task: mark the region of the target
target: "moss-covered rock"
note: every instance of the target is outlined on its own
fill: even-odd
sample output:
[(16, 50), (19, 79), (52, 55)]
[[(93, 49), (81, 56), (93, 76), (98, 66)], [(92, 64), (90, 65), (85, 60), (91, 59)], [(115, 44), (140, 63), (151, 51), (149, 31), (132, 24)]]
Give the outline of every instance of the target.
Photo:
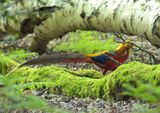
[[(89, 70), (71, 71), (64, 68), (62, 68), (54, 66), (48, 66), (40, 68), (31, 68), (23, 67), (18, 69), (8, 76), (10, 78), (17, 83), (27, 84), (36, 83), (42, 83), (43, 86), (50, 88), (50, 90), (54, 92), (54, 93), (63, 94), (71, 96), (76, 95), (74, 96), (97, 98), (97, 97), (105, 99), (120, 99), (122, 96), (121, 92), (125, 89), (121, 86), (125, 83), (135, 83), (135, 81), (139, 80), (143, 80), (146, 82), (151, 82), (155, 84), (159, 84), (160, 82), (160, 73), (159, 68), (160, 70), (160, 65), (149, 65), (137, 62), (132, 62), (127, 64), (121, 65), (118, 69), (106, 76), (104, 76), (100, 73), (93, 70)], [(35, 87), (38, 88), (38, 85)]]

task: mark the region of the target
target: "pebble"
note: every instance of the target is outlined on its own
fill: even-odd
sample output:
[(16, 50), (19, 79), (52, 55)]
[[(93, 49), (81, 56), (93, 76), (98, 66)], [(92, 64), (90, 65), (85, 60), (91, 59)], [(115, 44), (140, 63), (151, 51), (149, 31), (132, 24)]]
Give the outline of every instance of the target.
[(84, 98), (70, 97), (62, 95), (49, 94), (48, 96), (51, 97), (48, 99), (46, 95), (46, 101), (50, 104), (48, 105), (59, 107), (61, 109), (68, 110), (69, 112), (70, 113), (131, 113), (135, 110), (133, 109), (137, 110), (136, 105), (141, 105), (141, 106), (149, 108), (153, 106), (145, 102), (143, 102), (136, 100), (125, 101), (121, 101), (111, 102), (101, 99), (97, 98), (99, 99)]

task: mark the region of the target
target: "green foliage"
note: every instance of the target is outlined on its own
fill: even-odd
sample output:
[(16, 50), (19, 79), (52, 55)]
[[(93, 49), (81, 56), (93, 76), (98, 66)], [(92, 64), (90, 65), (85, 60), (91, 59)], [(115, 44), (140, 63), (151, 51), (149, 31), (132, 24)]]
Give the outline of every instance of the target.
[(136, 103), (137, 104), (133, 104), (132, 109), (133, 112), (131, 113), (159, 113), (159, 112), (158, 108), (150, 108), (149, 105), (140, 104)]
[(21, 92), (18, 87), (15, 86), (11, 81), (11, 80), (1, 75), (0, 78), (0, 85), (1, 83), (0, 91), (1, 89), (0, 96), (0, 104), (1, 112), (10, 112), (14, 110), (18, 110), (31, 109), (37, 109), (37, 111), (40, 107), (43, 111), (43, 109), (48, 108), (46, 103), (41, 99), (38, 97), (37, 97), (30, 95), (26, 95)]
[[(93, 70), (89, 70), (71, 71), (64, 68), (60, 68), (56, 66), (49, 66), (38, 68), (29, 68), (25, 67), (19, 68), (12, 72), (12, 73), (8, 74), (8, 78), (12, 81), (13, 84), (16, 84), (16, 87), (19, 87), (19, 89), (24, 89), (28, 88), (33, 90), (34, 89), (41, 89), (45, 87), (50, 89), (54, 92), (56, 88), (60, 89), (61, 92), (67, 95), (75, 95), (83, 97), (89, 96), (92, 97), (109, 98), (111, 97), (120, 98), (122, 97), (121, 93), (122, 91), (117, 92), (117, 89), (122, 88), (123, 83), (127, 83), (134, 82), (138, 79), (143, 80), (146, 82), (150, 82), (154, 84), (158, 84), (160, 83), (159, 78), (160, 73), (159, 70), (159, 66), (154, 66), (143, 64), (137, 62), (133, 62), (128, 64), (120, 66), (117, 70), (107, 76), (103, 76), (102, 74)], [(11, 53), (6, 55), (9, 55), (7, 56), (3, 55), (4, 56), (8, 58), (9, 57)], [(10, 64), (8, 69), (13, 68)], [(14, 60), (10, 60), (16, 62), (16, 65), (20, 65)], [(10, 57), (13, 58), (15, 57)]]
[[(146, 83), (152, 83), (152, 86), (149, 85), (145, 86), (143, 85), (134, 90), (133, 89), (132, 87), (127, 86), (131, 92), (131, 96), (134, 96), (138, 92), (140, 93), (136, 96), (139, 98), (144, 97), (149, 97), (147, 98), (150, 102), (151, 99), (154, 103), (159, 101), (159, 99), (157, 101), (155, 97), (159, 98), (159, 92), (159, 88), (153, 86), (159, 84), (160, 82), (159, 76), (160, 74), (159, 70), (160, 66), (158, 65), (154, 66), (136, 62), (132, 62), (132, 63), (125, 64), (121, 66), (115, 71), (107, 76), (104, 76), (100, 73), (93, 70), (87, 70), (73, 71), (62, 68), (55, 66), (47, 66), (39, 68), (32, 68), (26, 67), (18, 68), (8, 75), (6, 79), (1, 78), (1, 80), (6, 81), (1, 84), (8, 83), (4, 86), (6, 87), (13, 88), (13, 90), (17, 90), (15, 94), (10, 89), (11, 93), (11, 94), (16, 95), (17, 91), (21, 94), (23, 90), (27, 88), (28, 89), (34, 90), (46, 88), (51, 90), (49, 91), (59, 94), (63, 94), (73, 96), (73, 95), (81, 97), (85, 97), (98, 98), (96, 97), (107, 99), (121, 99), (123, 96), (122, 91), (123, 93), (123, 88), (122, 86), (127, 83), (137, 84), (136, 83), (137, 80), (141, 80), (145, 82)], [(15, 64), (14, 66), (18, 66), (20, 64), (15, 61), (15, 58), (10, 53), (6, 53), (6, 56), (3, 52), (0, 55), (2, 55), (7, 58), (13, 62), (9, 63), (8, 70), (13, 69), (12, 65)], [(5, 102), (11, 101), (12, 99), (9, 94), (5, 98), (9, 99)], [(5, 92), (9, 92), (7, 88), (5, 88), (5, 90), (1, 93)], [(19, 94), (16, 98), (16, 99), (21, 101), (21, 97), (19, 100)], [(27, 102), (22, 105), (27, 106), (27, 104), (25, 104), (31, 101), (27, 101)], [(22, 58), (22, 61), (24, 57), (16, 57), (17, 58)], [(145, 92), (145, 95), (142, 95), (142, 92)], [(22, 100), (27, 97), (23, 96)], [(22, 106), (14, 105), (21, 108)], [(2, 61), (0, 61), (0, 64), (2, 64)], [(33, 99), (28, 97), (28, 98), (32, 100)], [(11, 55), (12, 57), (8, 57)], [(25, 57), (28, 55), (24, 55)], [(16, 59), (18, 62), (19, 60)], [(9, 62), (4, 62), (7, 63)]]
[(133, 107), (134, 110), (138, 112), (137, 113), (141, 112), (144, 113), (151, 113), (160, 112), (160, 87), (154, 84), (153, 83), (153, 82), (146, 83), (141, 81), (136, 81), (134, 85), (132, 84), (124, 84), (123, 86), (126, 90), (127, 91), (123, 92), (124, 95), (128, 95), (144, 101), (151, 103), (157, 106), (156, 108), (149, 109), (149, 107), (146, 107), (139, 104), (137, 104), (134, 106)]
[(95, 31), (94, 32), (88, 31), (79, 31), (75, 33), (73, 32), (69, 33), (69, 39), (67, 41), (61, 42), (62, 43), (56, 45), (56, 46), (52, 48), (57, 51), (66, 51), (79, 52), (84, 54), (84, 53), (86, 54), (98, 52), (104, 50), (112, 50), (116, 48), (117, 46), (117, 42), (116, 44), (113, 40), (114, 36), (111, 37), (107, 39), (106, 36), (107, 35), (103, 33), (99, 33)]
[[(11, 76), (12, 72), (13, 74), (18, 68), (16, 68), (19, 64), (19, 63), (16, 62), (20, 62), (24, 61), (24, 59), (35, 55), (35, 53), (30, 53), (26, 52), (23, 50), (17, 50), (15, 51), (11, 51), (5, 54), (2, 51), (0, 54), (2, 60), (0, 60), (0, 66), (6, 68), (1, 68), (1, 73), (5, 73), (4, 75), (0, 74), (0, 108), (1, 108), (0, 112), (6, 112), (6, 113), (15, 111), (20, 112), (24, 112), (24, 110), (39, 111), (50, 112), (54, 112), (58, 113), (63, 111), (59, 110), (55, 109), (57, 108), (51, 109), (47, 104), (42, 98), (27, 94), (24, 94), (23, 91), (27, 88), (29, 88), (31, 90), (43, 89), (44, 87), (48, 87), (53, 85), (53, 82), (49, 82), (37, 81), (34, 79), (34, 73), (31, 73), (33, 77), (28, 79), (27, 75), (27, 70), (26, 71), (26, 73), (21, 70), (19, 72), (21, 73), (16, 73), (16, 76)], [(13, 70), (14, 68), (16, 69), (8, 74), (6, 73), (10, 70)], [(26, 67), (21, 69), (27, 69)], [(23, 74), (25, 74), (26, 75), (24, 77)], [(34, 80), (36, 81), (31, 81)]]
[[(32, 86), (37, 85), (36, 87), (27, 86), (27, 87), (32, 89), (37, 88), (42, 88), (42, 86), (44, 86), (48, 88), (52, 91), (56, 93), (58, 89), (61, 94), (71, 95), (75, 95), (81, 97), (90, 97), (95, 98), (97, 97), (107, 99), (111, 98), (120, 99), (123, 97), (122, 93), (123, 89), (122, 86), (124, 83), (128, 83), (132, 82), (135, 83), (135, 81), (139, 80), (143, 80), (146, 82), (151, 82), (155, 84), (159, 84), (160, 83), (159, 78), (158, 80), (160, 74), (159, 71), (159, 66), (152, 66), (136, 62), (131, 63), (120, 66), (117, 70), (110, 74), (106, 76), (104, 76), (100, 73), (96, 72), (92, 70), (86, 70), (75, 71), (70, 71), (64, 68), (62, 68), (55, 66), (49, 66), (38, 68), (27, 68), (25, 67), (18, 69), (10, 75), (8, 77), (12, 78), (13, 82), (16, 83), (23, 83), (23, 85), (28, 84), (32, 84)], [(17, 75), (21, 75), (21, 78), (17, 76)], [(153, 82), (153, 80), (151, 81), (152, 78), (155, 78)], [(41, 83), (41, 86), (36, 84)], [(138, 69), (142, 68), (142, 70)]]
[(12, 50), (10, 51), (5, 54), (1, 51), (0, 52), (0, 59), (1, 57), (0, 64), (0, 74), (4, 75), (5, 74), (10, 71), (14, 68), (18, 66), (19, 64), (16, 62), (23, 62), (25, 59), (36, 55), (36, 53), (32, 53), (26, 52), (23, 50)]
[[(109, 95), (111, 95), (117, 98), (120, 98), (124, 95), (120, 95), (122, 94), (120, 93), (124, 91), (122, 89), (123, 84), (131, 83), (135, 85), (137, 80), (141, 80), (147, 83), (150, 83), (155, 84), (155, 85), (160, 83), (160, 78), (159, 80), (160, 72), (159, 70), (160, 66), (158, 65), (149, 65), (137, 62), (132, 62), (130, 63), (129, 63), (125, 65), (120, 66), (117, 70), (110, 74), (110, 76), (108, 78), (107, 84), (105, 90), (109, 91)], [(122, 88), (121, 90), (119, 90), (117, 89)]]
[(160, 102), (160, 87), (156, 86), (158, 85), (154, 85), (151, 83), (144, 83), (139, 81), (137, 82), (136, 83), (137, 87), (132, 86), (134, 85), (129, 84), (125, 84), (124, 87), (128, 90), (123, 94), (125, 94), (136, 97), (137, 98), (142, 99), (149, 102), (154, 103)]
[(17, 62), (8, 57), (2, 53), (0, 53), (0, 59), (1, 57), (0, 64), (0, 73), (4, 75), (6, 73), (11, 69), (14, 69), (12, 68), (18, 65), (18, 63)]
[[(0, 104), (1, 112), (10, 112), (15, 109), (21, 109), (21, 110), (26, 108), (30, 109), (29, 108), (35, 109), (36, 107), (37, 109), (43, 107), (47, 105), (42, 99), (29, 95), (24, 95), (17, 86), (18, 86), (17, 84), (13, 84), (10, 79), (6, 78), (6, 77), (1, 75), (0, 78), (0, 86), (1, 84), (0, 91), (1, 89), (0, 96)], [(35, 54), (26, 53), (24, 50), (17, 50), (13, 52), (12, 50), (11, 52), (4, 54), (1, 50), (0, 55), (1, 58), (0, 63), (0, 73), (4, 75), (5, 73), (19, 65), (18, 64), (15, 60), (20, 61), (24, 60), (24, 58), (27, 58)], [(19, 76), (20, 78), (20, 75)]]
[[(29, 87), (30, 89), (37, 89), (37, 87), (35, 88), (35, 86), (38, 86), (40, 87), (40, 85), (45, 84), (47, 86), (47, 83), (33, 83), (23, 84), (24, 83), (15, 84), (12, 79), (1, 75), (0, 78), (0, 91), (1, 89), (0, 96), (0, 108), (1, 108), (0, 112), (6, 113), (16, 111), (20, 112), (24, 112), (24, 110), (33, 111), (41, 111), (49, 113), (54, 113), (52, 112), (60, 113), (65, 111), (59, 110), (56, 108), (51, 108), (42, 98), (35, 96), (34, 96), (30, 94), (24, 94), (23, 91), (24, 89)], [(48, 84), (49, 85), (51, 86), (51, 84)], [(21, 76), (20, 74), (19, 76)], [(34, 88), (33, 87), (34, 84)], [(42, 87), (41, 88), (42, 90)]]
[(20, 62), (22, 62), (26, 59), (37, 55), (37, 53), (33, 53), (27, 52), (24, 50), (13, 50), (11, 51), (6, 54), (7, 56), (8, 57), (13, 60)]

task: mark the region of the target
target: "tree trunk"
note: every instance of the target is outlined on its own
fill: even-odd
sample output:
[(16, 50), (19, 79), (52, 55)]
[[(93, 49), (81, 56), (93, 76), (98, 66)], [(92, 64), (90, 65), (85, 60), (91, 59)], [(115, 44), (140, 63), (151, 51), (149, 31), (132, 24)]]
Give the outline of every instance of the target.
[[(20, 4), (15, 6), (14, 9), (22, 10), (22, 9), (27, 7), (33, 13), (24, 12), (25, 16), (21, 14), (14, 17), (19, 19), (17, 24), (22, 22), (21, 27), (19, 27), (20, 34), (25, 34), (35, 32), (35, 38), (36, 46), (34, 42), (34, 50), (40, 49), (38, 50), (43, 50), (46, 48), (46, 44), (51, 40), (55, 38), (58, 38), (69, 32), (77, 30), (95, 30), (105, 32), (123, 33), (129, 35), (140, 35), (144, 37), (153, 44), (159, 46), (160, 44), (160, 2), (156, 0), (51, 0), (47, 1), (43, 0), (38, 0), (34, 1), (28, 0)], [(26, 18), (30, 18), (31, 22), (31, 25), (27, 23), (23, 23), (24, 16)], [(10, 25), (14, 30), (18, 26), (11, 26), (11, 21), (8, 21), (7, 25)], [(27, 26), (27, 31), (23, 28)], [(43, 5), (40, 1), (44, 1)]]

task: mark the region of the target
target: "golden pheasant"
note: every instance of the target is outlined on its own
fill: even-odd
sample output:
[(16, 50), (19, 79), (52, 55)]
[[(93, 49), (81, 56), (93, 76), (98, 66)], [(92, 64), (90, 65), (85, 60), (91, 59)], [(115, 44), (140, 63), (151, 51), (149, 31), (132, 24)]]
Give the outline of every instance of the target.
[(113, 51), (104, 51), (94, 54), (88, 54), (70, 53), (58, 53), (51, 55), (40, 56), (40, 57), (32, 59), (27, 61), (21, 65), (20, 66), (28, 65), (41, 64), (47, 64), (63, 62), (68, 62), (66, 63), (73, 62), (83, 62), (92, 63), (96, 65), (102, 69), (103, 74), (107, 74), (105, 73), (109, 70), (114, 71), (118, 66), (126, 61), (129, 55), (129, 51), (132, 47), (132, 44), (127, 42), (126, 42), (121, 44)]

